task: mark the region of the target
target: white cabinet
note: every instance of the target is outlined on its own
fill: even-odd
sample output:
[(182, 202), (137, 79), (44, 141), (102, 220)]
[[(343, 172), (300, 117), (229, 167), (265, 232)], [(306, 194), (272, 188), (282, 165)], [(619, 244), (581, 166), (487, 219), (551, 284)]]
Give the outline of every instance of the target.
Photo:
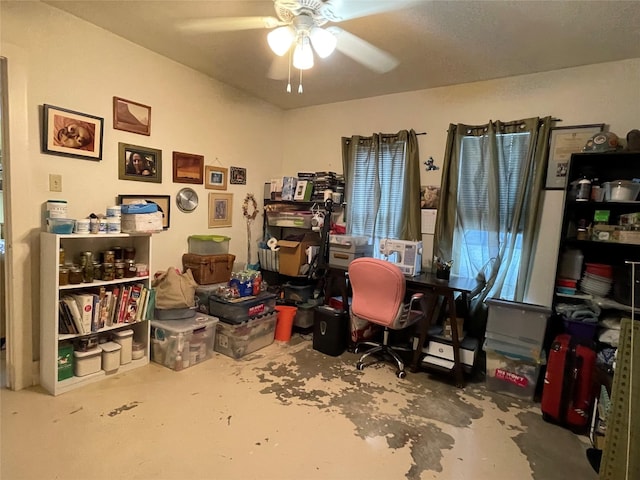
[(114, 322), (90, 333), (80, 334), (61, 333), (60, 324), (63, 320), (59, 312), (59, 302), (62, 297), (71, 294), (95, 292), (104, 286), (106, 291), (140, 284), (148, 289), (150, 285), (150, 275), (121, 278), (106, 281), (98, 280), (88, 283), (60, 285), (59, 274), (60, 248), (64, 249), (65, 263), (78, 263), (82, 252), (92, 252), (94, 258), (100, 258), (101, 253), (118, 247), (135, 249), (135, 262), (147, 264), (149, 273), (153, 271), (150, 264), (151, 254), (151, 234), (57, 234), (41, 232), (40, 258), (40, 383), (50, 394), (57, 395), (108, 377), (104, 370), (81, 376), (74, 376), (59, 380), (59, 364), (60, 349), (71, 344), (78, 345), (89, 340), (94, 341), (98, 338), (108, 339), (114, 331), (129, 329), (134, 331), (133, 340), (144, 345), (144, 357), (119, 366), (117, 373), (123, 372), (146, 365), (149, 361), (149, 344), (150, 322), (145, 319), (124, 323)]

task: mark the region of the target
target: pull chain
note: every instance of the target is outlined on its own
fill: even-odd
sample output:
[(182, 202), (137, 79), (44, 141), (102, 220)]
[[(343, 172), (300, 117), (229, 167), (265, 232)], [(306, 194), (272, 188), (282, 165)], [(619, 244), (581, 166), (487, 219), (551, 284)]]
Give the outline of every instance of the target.
[(292, 56), (291, 52), (292, 50), (290, 47), (289, 52), (288, 71), (288, 83), (286, 89), (287, 93), (291, 93), (291, 70)]
[(298, 90), (298, 94), (302, 94), (303, 92), (302, 80), (303, 72), (304, 71), (300, 70), (300, 77)]

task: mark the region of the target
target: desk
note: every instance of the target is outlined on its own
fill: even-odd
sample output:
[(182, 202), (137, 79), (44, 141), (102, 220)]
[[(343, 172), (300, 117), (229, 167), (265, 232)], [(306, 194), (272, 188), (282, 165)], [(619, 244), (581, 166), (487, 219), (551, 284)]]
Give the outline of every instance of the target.
[[(438, 302), (438, 297), (442, 296), (445, 302), (443, 306), (448, 305), (451, 319), (457, 318), (455, 302), (455, 292), (461, 292), (464, 301), (468, 304), (468, 294), (478, 286), (475, 279), (453, 276), (448, 280), (438, 279), (434, 273), (426, 272), (418, 276), (412, 277), (406, 277), (407, 290), (433, 294), (428, 296), (429, 305), (425, 319), (418, 324), (417, 331), (418, 336), (417, 345), (414, 340), (414, 351), (410, 370), (415, 373), (418, 369), (423, 347), (428, 335), (429, 328), (433, 322)], [(459, 349), (460, 344), (457, 329), (455, 325), (455, 320), (452, 320), (452, 342), (454, 358), (454, 366), (453, 371), (457, 387), (464, 387), (463, 372)]]

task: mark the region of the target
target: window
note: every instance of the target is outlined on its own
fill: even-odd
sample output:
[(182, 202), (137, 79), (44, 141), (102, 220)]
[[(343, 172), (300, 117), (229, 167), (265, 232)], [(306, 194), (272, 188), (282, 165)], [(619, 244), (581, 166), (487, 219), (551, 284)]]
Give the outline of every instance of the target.
[[(521, 218), (517, 231), (510, 231), (518, 195), (521, 190), (521, 168), (529, 149), (530, 133), (496, 134), (498, 170), (491, 168), (488, 163), (488, 150), (491, 146), (487, 136), (465, 136), (461, 141), (457, 201), (456, 224), (453, 239), (452, 257), (454, 261), (452, 270), (453, 274), (472, 278), (502, 250), (514, 240), (514, 252), (507, 270), (501, 296), (506, 299), (513, 299), (519, 270), (522, 248), (522, 230), (524, 226), (524, 214)], [(486, 213), (492, 211), (499, 211), (498, 218)]]
[(394, 136), (390, 138), (383, 137), (377, 146), (374, 140), (359, 142), (355, 149), (355, 160), (352, 166), (351, 185), (351, 195), (348, 218), (350, 234), (366, 236), (373, 239), (374, 256), (379, 257), (379, 240), (383, 238), (400, 238), (400, 233), (403, 211), (402, 207), (405, 195), (405, 175), (407, 175), (406, 142)]

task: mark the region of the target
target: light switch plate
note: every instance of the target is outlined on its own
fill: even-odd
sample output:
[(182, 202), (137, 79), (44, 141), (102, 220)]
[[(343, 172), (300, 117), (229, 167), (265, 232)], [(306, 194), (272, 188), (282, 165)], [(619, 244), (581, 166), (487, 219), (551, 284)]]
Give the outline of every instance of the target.
[(54, 192), (62, 192), (62, 176), (59, 174), (49, 174), (49, 191)]

